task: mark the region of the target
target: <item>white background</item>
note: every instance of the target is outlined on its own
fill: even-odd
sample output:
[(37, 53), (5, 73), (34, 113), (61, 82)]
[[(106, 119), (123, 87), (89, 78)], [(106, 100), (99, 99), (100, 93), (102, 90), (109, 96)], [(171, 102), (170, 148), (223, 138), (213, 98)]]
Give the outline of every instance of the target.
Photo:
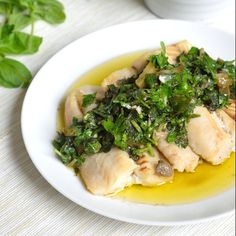
[[(40, 175), (32, 163), (26, 151), (22, 140), (20, 128), (20, 113), (25, 91), (20, 89), (10, 90), (0, 88), (0, 235), (112, 235), (228, 235), (235, 235), (234, 220), (234, 214), (221, 219), (195, 225), (172, 227), (157, 227), (143, 226), (125, 223), (109, 219), (91, 212), (77, 205), (64, 197), (51, 187)], [(145, 8), (143, 1), (139, 0), (63, 0), (66, 9), (67, 19), (65, 23), (56, 27), (52, 27), (42, 23), (36, 24), (36, 33), (44, 37), (44, 41), (39, 53), (35, 55), (20, 58), (31, 70), (35, 74), (46, 61), (56, 52), (72, 41), (86, 34), (111, 25), (138, 20), (151, 19), (157, 18)], [(234, 7), (227, 14), (222, 16), (207, 23), (216, 27), (221, 28), (233, 33), (235, 28), (235, 19)]]

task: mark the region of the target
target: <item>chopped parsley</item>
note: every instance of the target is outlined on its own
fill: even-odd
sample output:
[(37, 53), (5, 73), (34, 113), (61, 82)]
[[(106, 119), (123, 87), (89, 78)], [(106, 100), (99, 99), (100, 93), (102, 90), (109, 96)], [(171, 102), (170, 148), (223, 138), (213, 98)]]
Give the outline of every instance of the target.
[[(68, 136), (64, 133), (59, 133), (53, 143), (57, 154), (64, 164), (73, 163), (76, 168), (84, 161), (87, 155), (102, 152), (108, 152), (114, 146), (127, 151), (134, 160), (138, 159), (143, 152), (151, 152), (153, 145), (157, 145), (153, 134), (155, 130), (159, 129), (168, 131), (167, 141), (184, 148), (188, 145), (187, 133), (186, 126), (191, 118), (199, 116), (193, 112), (195, 107), (199, 105), (205, 105), (211, 112), (222, 108), (228, 105), (230, 98), (234, 98), (235, 92), (235, 67), (233, 61), (224, 61), (220, 59), (214, 60), (205, 52), (193, 46), (187, 54), (181, 54), (177, 59), (176, 64), (170, 64), (166, 55), (164, 45), (162, 45), (162, 52), (158, 55), (151, 56), (149, 62), (153, 64), (156, 69), (156, 73), (146, 74), (143, 88), (139, 88), (135, 82), (137, 78), (133, 78), (126, 80), (122, 80), (118, 86), (112, 85), (108, 86), (105, 96), (101, 101), (97, 102), (97, 107), (87, 113), (82, 121), (77, 121), (75, 118), (73, 124), (70, 130), (71, 136)], [(84, 96), (83, 105), (85, 107), (93, 103), (95, 99), (96, 94), (91, 94)]]
[(96, 97), (96, 93), (92, 93), (94, 94), (88, 94), (83, 96), (82, 106), (85, 107), (87, 107), (93, 103), (94, 103)]

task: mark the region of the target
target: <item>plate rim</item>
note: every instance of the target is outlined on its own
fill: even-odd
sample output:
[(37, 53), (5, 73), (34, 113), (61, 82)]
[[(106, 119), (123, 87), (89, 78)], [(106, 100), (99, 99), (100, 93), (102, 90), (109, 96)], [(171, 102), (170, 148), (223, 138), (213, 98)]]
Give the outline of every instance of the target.
[[(38, 165), (36, 161), (33, 157), (34, 156), (30, 149), (26, 140), (26, 134), (25, 130), (26, 130), (24, 123), (25, 107), (26, 107), (29, 94), (34, 83), (37, 79), (40, 74), (41, 70), (45, 67), (45, 65), (51, 62), (59, 54), (67, 50), (67, 48), (71, 47), (75, 44), (82, 39), (84, 40), (88, 37), (92, 37), (98, 33), (103, 33), (104, 31), (108, 31), (112, 28), (117, 28), (129, 25), (131, 26), (134, 24), (139, 24), (142, 22), (149, 23), (154, 22), (174, 24), (178, 24), (195, 25), (206, 28), (210, 28), (216, 30), (225, 34), (227, 34), (235, 39), (235, 35), (231, 33), (218, 28), (213, 26), (209, 26), (202, 23), (179, 20), (159, 20), (155, 19), (153, 20), (141, 20), (124, 23), (120, 24), (112, 25), (108, 27), (104, 27), (95, 31), (85, 35), (71, 42), (62, 48), (58, 51), (48, 60), (39, 69), (29, 87), (25, 95), (22, 107), (21, 114), (21, 131), (24, 143), (29, 156), (34, 165), (39, 172), (42, 176), (55, 190), (63, 195), (68, 199), (72, 201), (78, 205), (91, 211), (99, 214), (106, 217), (117, 220), (125, 222), (138, 224), (142, 225), (163, 226), (186, 225), (199, 223), (214, 219), (222, 218), (223, 217), (234, 213), (236, 209), (232, 209), (228, 211), (220, 213), (216, 215), (209, 216), (196, 219), (191, 219), (186, 221), (180, 220), (182, 221), (157, 221), (153, 222), (126, 217), (122, 216), (118, 216), (92, 208), (87, 204), (83, 202), (78, 203), (75, 199), (53, 183), (48, 177), (46, 177), (42, 169)], [(234, 187), (231, 188), (235, 191)]]

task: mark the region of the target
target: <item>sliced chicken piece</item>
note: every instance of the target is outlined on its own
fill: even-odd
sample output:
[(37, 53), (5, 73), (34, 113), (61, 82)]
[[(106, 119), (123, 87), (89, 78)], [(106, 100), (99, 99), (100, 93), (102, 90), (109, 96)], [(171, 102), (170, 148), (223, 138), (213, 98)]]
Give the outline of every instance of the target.
[(112, 73), (109, 76), (104, 79), (101, 85), (104, 89), (106, 89), (108, 85), (115, 84), (113, 85), (118, 86), (118, 82), (121, 80), (132, 78), (132, 77), (137, 76), (137, 73), (135, 69), (133, 68), (126, 68), (119, 70)]
[(182, 148), (178, 146), (174, 143), (170, 143), (166, 142), (167, 132), (159, 132), (159, 131), (154, 133), (155, 138), (157, 142), (157, 146), (158, 148), (169, 162), (172, 164), (173, 168), (181, 172), (185, 171), (190, 172), (194, 172), (194, 171), (197, 166), (199, 162), (199, 156), (193, 152), (191, 148), (189, 146), (185, 148)]
[[(184, 41), (181, 41), (175, 44), (167, 46), (166, 49), (166, 55), (168, 56), (168, 60), (170, 64), (175, 64), (176, 62), (177, 57), (181, 55), (183, 53), (188, 53), (188, 52), (191, 48), (192, 47), (191, 43), (190, 43), (186, 40), (182, 40)], [(158, 50), (157, 52), (159, 53)]]
[(99, 195), (103, 195), (114, 194), (122, 190), (127, 186), (132, 184), (132, 174), (134, 170), (137, 166), (133, 160), (129, 157), (128, 153), (117, 148), (113, 148), (107, 153), (100, 153), (87, 157), (85, 161), (80, 168), (80, 172), (83, 179), (87, 188), (94, 194)]
[(157, 71), (155, 67), (152, 63), (149, 62), (146, 67), (145, 67), (143, 71), (139, 76), (137, 80), (135, 81), (136, 85), (140, 88), (143, 88), (145, 85), (145, 79), (147, 74), (156, 74)]
[(217, 112), (216, 110), (216, 114), (218, 118), (219, 121), (219, 118), (222, 123), (220, 125), (224, 130), (226, 132), (230, 134), (231, 135), (231, 139), (233, 144), (233, 150), (235, 150), (235, 122), (227, 113), (222, 110), (218, 110)]
[(133, 62), (132, 66), (137, 72), (139, 74), (142, 72), (147, 65), (149, 60), (149, 57), (155, 53), (156, 51), (157, 50), (154, 50), (146, 52), (138, 58)]
[[(175, 44), (170, 45), (166, 47), (166, 52), (169, 58), (169, 62), (171, 63), (175, 63), (176, 62), (176, 58), (182, 53), (187, 53), (190, 49), (192, 46), (188, 41), (184, 40), (185, 41), (181, 41)], [(137, 73), (140, 74), (148, 64), (148, 61), (151, 55), (156, 55), (160, 53), (162, 51), (159, 49), (157, 50), (153, 50), (146, 52), (134, 61), (132, 65), (133, 68), (136, 69)]]
[(134, 174), (134, 181), (136, 184), (140, 184), (146, 186), (153, 186), (162, 184), (170, 181), (173, 179), (174, 173), (172, 167), (168, 161), (164, 158), (162, 154), (155, 149), (153, 149), (154, 153), (154, 156), (149, 155), (148, 153), (144, 153), (142, 156), (136, 163), (139, 166), (135, 169)]
[(211, 113), (204, 107), (199, 106), (194, 109), (194, 113), (201, 116), (194, 118), (190, 120), (187, 126), (189, 146), (199, 155), (204, 159), (209, 162), (215, 165), (222, 163), (225, 159), (229, 157), (230, 154), (233, 147), (230, 134), (226, 133), (214, 119)]
[(69, 94), (66, 99), (65, 104), (65, 110), (64, 114), (65, 124), (66, 128), (68, 128), (72, 125), (73, 118), (77, 118), (80, 122), (83, 118), (84, 113), (85, 114), (89, 111), (93, 109), (97, 106), (96, 103), (94, 103), (85, 108), (82, 106), (83, 100), (84, 95), (92, 94), (96, 93), (96, 99), (97, 101), (101, 100), (104, 96), (105, 92), (103, 88), (99, 86), (91, 86), (87, 85), (89, 86), (82, 86), (77, 89)]
[(74, 117), (77, 118), (80, 122), (83, 118), (83, 114), (78, 103), (77, 96), (75, 92), (73, 92), (68, 96), (67, 97), (65, 103), (64, 120), (65, 118), (65, 127), (68, 128), (72, 125), (72, 122)]
[(227, 107), (223, 109), (232, 119), (236, 120), (236, 101), (234, 100), (230, 100), (230, 105)]
[(188, 52), (191, 48), (192, 46), (188, 41), (184, 40), (185, 41), (181, 41), (175, 44), (171, 45), (167, 47), (166, 48), (166, 53), (168, 57), (168, 60), (170, 64), (175, 64), (176, 62), (177, 57), (181, 54), (184, 53), (188, 53)]
[(88, 86), (83, 86), (79, 87), (76, 91), (77, 98), (81, 109), (84, 114), (85, 114), (98, 106), (97, 105), (95, 102), (88, 106), (89, 107), (84, 107), (82, 106), (83, 102), (84, 95), (92, 94), (96, 93), (96, 101), (99, 101), (103, 99), (105, 95), (105, 90), (100, 86), (96, 86), (86, 85)]
[[(141, 88), (143, 88), (145, 84), (145, 75), (149, 73), (155, 74), (157, 72), (153, 64), (147, 61), (151, 55), (158, 55), (161, 51), (161, 49), (156, 49), (158, 50), (148, 52), (144, 54), (133, 63), (132, 67), (136, 69), (139, 75), (138, 79), (136, 81), (136, 85)], [(179, 42), (175, 44), (170, 45), (166, 47), (166, 54), (168, 58), (169, 63), (173, 64), (177, 62), (176, 61), (177, 57), (183, 53), (187, 53), (191, 48), (192, 46), (188, 41), (184, 40)]]

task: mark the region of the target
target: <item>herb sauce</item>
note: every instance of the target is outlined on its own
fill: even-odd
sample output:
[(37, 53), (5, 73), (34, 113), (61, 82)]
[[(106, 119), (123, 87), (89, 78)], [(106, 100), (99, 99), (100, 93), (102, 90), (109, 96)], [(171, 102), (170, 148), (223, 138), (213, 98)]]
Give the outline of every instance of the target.
[[(216, 166), (204, 162), (197, 167), (195, 173), (180, 173), (176, 171), (174, 179), (172, 183), (167, 183), (160, 186), (151, 187), (147, 187), (139, 185), (134, 185), (127, 188), (114, 196), (114, 198), (120, 198), (131, 201), (150, 204), (162, 204), (166, 205), (188, 203), (207, 198), (218, 194), (235, 185), (235, 153), (232, 151), (230, 158), (226, 160), (223, 164)], [(135, 59), (143, 53), (143, 51), (132, 53), (115, 58), (103, 64), (98, 66), (84, 74), (68, 91), (68, 93), (83, 85), (100, 85), (101, 81), (111, 73), (116, 70), (130, 66)], [(63, 130), (64, 126), (64, 103), (63, 101), (59, 109), (57, 124), (58, 130)]]

